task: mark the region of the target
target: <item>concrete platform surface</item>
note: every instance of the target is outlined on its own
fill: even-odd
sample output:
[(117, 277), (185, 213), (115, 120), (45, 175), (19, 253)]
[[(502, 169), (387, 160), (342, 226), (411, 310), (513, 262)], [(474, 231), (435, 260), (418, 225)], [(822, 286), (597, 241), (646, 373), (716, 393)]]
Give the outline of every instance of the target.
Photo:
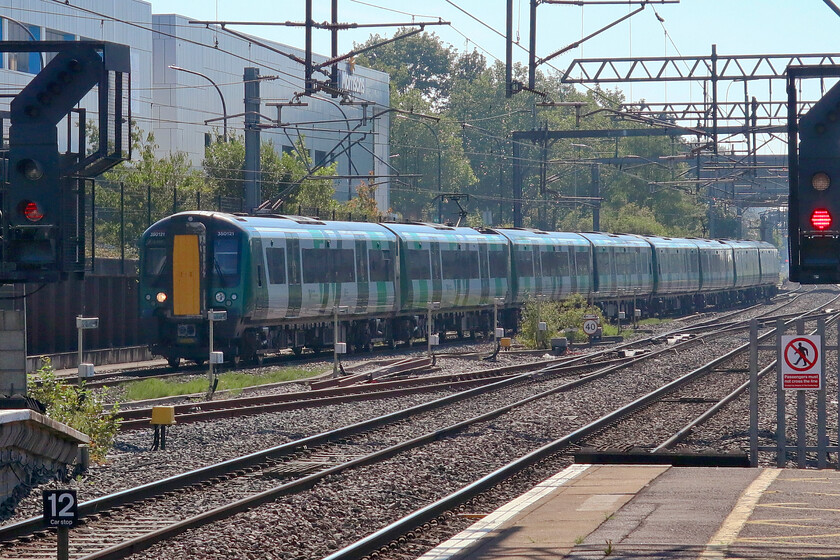
[(573, 465), (481, 520), (457, 536), (424, 555), (420, 560), (506, 560), (547, 559), (602, 560), (606, 558), (725, 559), (780, 558), (789, 559), (840, 558), (840, 471), (716, 468), (676, 468), (664, 466)]

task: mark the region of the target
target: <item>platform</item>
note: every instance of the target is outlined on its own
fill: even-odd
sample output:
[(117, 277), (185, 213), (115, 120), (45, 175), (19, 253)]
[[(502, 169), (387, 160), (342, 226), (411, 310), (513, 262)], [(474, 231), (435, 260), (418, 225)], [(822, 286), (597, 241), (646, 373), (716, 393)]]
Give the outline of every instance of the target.
[(0, 411), (0, 516), (7, 510), (13, 511), (17, 501), (28, 493), (33, 486), (67, 472), (67, 469), (78, 461), (79, 445), (89, 443), (89, 436), (30, 409), (9, 409)]
[(716, 559), (739, 558), (840, 558), (840, 472), (833, 470), (757, 469), (611, 465), (573, 465), (475, 523), (468, 529), (424, 555), (420, 560), (509, 560), (560, 559), (589, 560), (609, 558)]

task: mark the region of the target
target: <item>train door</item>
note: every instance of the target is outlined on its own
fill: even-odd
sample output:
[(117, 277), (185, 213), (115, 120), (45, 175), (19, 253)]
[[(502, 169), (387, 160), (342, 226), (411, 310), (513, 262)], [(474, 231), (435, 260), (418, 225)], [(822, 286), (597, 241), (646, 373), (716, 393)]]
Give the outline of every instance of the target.
[(355, 244), (356, 276), (357, 295), (355, 313), (360, 314), (369, 312), (378, 311), (378, 309), (372, 309), (369, 303), (371, 298), (368, 269), (368, 252), (367, 241), (363, 239), (356, 239)]
[(174, 234), (172, 244), (172, 287), (173, 291), (172, 312), (174, 316), (200, 316), (203, 311), (204, 298), (202, 298), (204, 285), (203, 265), (206, 243), (206, 229), (203, 224), (195, 222), (185, 224), (183, 230)]

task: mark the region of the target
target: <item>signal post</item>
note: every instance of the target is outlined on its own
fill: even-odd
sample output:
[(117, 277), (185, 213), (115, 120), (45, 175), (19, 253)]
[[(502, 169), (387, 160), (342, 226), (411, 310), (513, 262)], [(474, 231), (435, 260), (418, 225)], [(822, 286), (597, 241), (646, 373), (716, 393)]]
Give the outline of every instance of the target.
[(806, 78), (840, 77), (840, 66), (822, 66), (790, 66), (787, 71), (789, 175), (790, 188), (788, 210), (790, 265), (790, 280), (805, 284), (827, 284), (840, 282), (840, 108), (840, 82), (831, 88), (800, 120), (797, 114), (797, 81)]

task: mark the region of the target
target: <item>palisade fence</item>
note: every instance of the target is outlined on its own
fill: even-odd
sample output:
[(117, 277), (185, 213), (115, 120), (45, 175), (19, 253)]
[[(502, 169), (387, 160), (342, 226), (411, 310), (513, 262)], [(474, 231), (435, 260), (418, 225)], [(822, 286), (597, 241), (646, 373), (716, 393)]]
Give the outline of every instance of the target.
[[(86, 187), (85, 202), (89, 222), (86, 226), (86, 245), (90, 258), (97, 259), (105, 257), (119, 260), (123, 274), (132, 272), (124, 265), (127, 261), (137, 258), (137, 248), (141, 235), (151, 224), (174, 213), (191, 210), (203, 210), (235, 213), (244, 211), (244, 199), (239, 197), (203, 197), (200, 192), (189, 192), (175, 187), (145, 186), (140, 188), (107, 181), (90, 181)], [(325, 220), (368, 222), (392, 221), (389, 217), (381, 215), (371, 215), (341, 210), (286, 204), (274, 210), (273, 214), (302, 216)]]

